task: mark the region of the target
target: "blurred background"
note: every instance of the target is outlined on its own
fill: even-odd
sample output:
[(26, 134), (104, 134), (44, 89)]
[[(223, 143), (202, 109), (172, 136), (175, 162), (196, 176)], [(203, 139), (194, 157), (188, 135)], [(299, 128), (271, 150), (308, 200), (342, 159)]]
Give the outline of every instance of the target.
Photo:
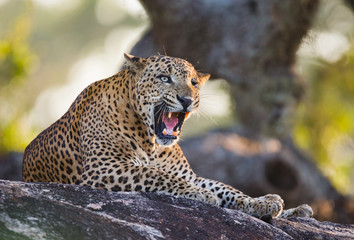
[[(13, 159), (21, 159), (21, 153), (29, 143), (39, 133), (64, 114), (77, 95), (88, 85), (95, 81), (112, 75), (118, 71), (123, 62), (123, 52), (128, 52), (148, 29), (150, 25), (149, 17), (137, 0), (31, 0), (0, 0), (0, 152), (1, 164)], [(320, 4), (312, 27), (297, 52), (297, 58), (294, 70), (300, 77), (306, 87), (305, 95), (297, 108), (293, 121), (292, 135), (296, 145), (306, 152), (314, 161), (324, 176), (328, 177), (337, 190), (344, 195), (354, 196), (354, 15), (350, 8), (340, 0), (322, 0)], [(230, 100), (228, 83), (220, 78), (207, 83), (201, 95), (202, 104), (198, 113), (184, 126), (183, 139), (204, 134), (207, 130), (227, 127), (237, 122), (234, 110), (236, 106)], [(0, 178), (8, 178), (3, 167)]]

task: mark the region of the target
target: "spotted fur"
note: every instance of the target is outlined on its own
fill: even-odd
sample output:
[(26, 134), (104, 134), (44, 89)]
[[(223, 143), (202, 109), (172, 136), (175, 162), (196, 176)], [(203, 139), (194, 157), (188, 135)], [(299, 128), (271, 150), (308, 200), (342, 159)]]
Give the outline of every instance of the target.
[(209, 75), (197, 72), (191, 64), (184, 60), (166, 56), (152, 56), (148, 58), (141, 58), (125, 54), (127, 62), (125, 69), (109, 78), (95, 82), (82, 91), (65, 114), (30, 143), (25, 152), (23, 164), (23, 180), (29, 182), (53, 182), (84, 185), (111, 191), (134, 191), (155, 192), (202, 201), (223, 207), (237, 209), (257, 217), (269, 215), (273, 217), (304, 216), (312, 215), (312, 209), (306, 205), (293, 209), (282, 211), (284, 206), (283, 200), (277, 195), (268, 195), (257, 198), (252, 198), (229, 186), (219, 182), (197, 176), (190, 167), (177, 142), (184, 120), (198, 108), (200, 87), (208, 80)]

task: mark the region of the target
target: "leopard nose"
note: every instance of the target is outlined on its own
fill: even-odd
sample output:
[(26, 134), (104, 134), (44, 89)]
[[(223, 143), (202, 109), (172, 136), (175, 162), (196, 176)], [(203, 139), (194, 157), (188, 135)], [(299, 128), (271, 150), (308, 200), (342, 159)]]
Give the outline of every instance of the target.
[(180, 102), (183, 107), (185, 112), (187, 112), (187, 109), (191, 104), (193, 100), (193, 99), (189, 97), (185, 97), (179, 96), (177, 94), (177, 98)]

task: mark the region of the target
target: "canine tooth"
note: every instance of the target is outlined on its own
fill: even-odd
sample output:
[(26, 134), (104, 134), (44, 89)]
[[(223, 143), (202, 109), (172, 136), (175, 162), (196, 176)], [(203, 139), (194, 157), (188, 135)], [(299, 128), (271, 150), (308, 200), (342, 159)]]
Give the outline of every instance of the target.
[(173, 131), (173, 136), (178, 136), (179, 132), (180, 131)]
[(164, 135), (168, 134), (165, 132), (167, 132), (166, 127), (163, 131), (163, 135)]
[(169, 112), (168, 117), (169, 118), (171, 118), (172, 114), (173, 113)]

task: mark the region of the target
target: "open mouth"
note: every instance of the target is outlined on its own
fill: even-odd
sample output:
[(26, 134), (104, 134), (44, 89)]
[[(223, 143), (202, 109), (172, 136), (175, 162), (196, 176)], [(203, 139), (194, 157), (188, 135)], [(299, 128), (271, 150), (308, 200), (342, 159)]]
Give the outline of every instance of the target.
[(170, 112), (166, 111), (166, 108), (165, 108), (162, 103), (161, 105), (156, 106), (154, 110), (155, 126), (155, 134), (161, 139), (169, 139), (173, 140), (178, 138), (177, 137), (181, 134), (182, 127), (184, 122), (187, 118), (190, 113), (188, 112)]

